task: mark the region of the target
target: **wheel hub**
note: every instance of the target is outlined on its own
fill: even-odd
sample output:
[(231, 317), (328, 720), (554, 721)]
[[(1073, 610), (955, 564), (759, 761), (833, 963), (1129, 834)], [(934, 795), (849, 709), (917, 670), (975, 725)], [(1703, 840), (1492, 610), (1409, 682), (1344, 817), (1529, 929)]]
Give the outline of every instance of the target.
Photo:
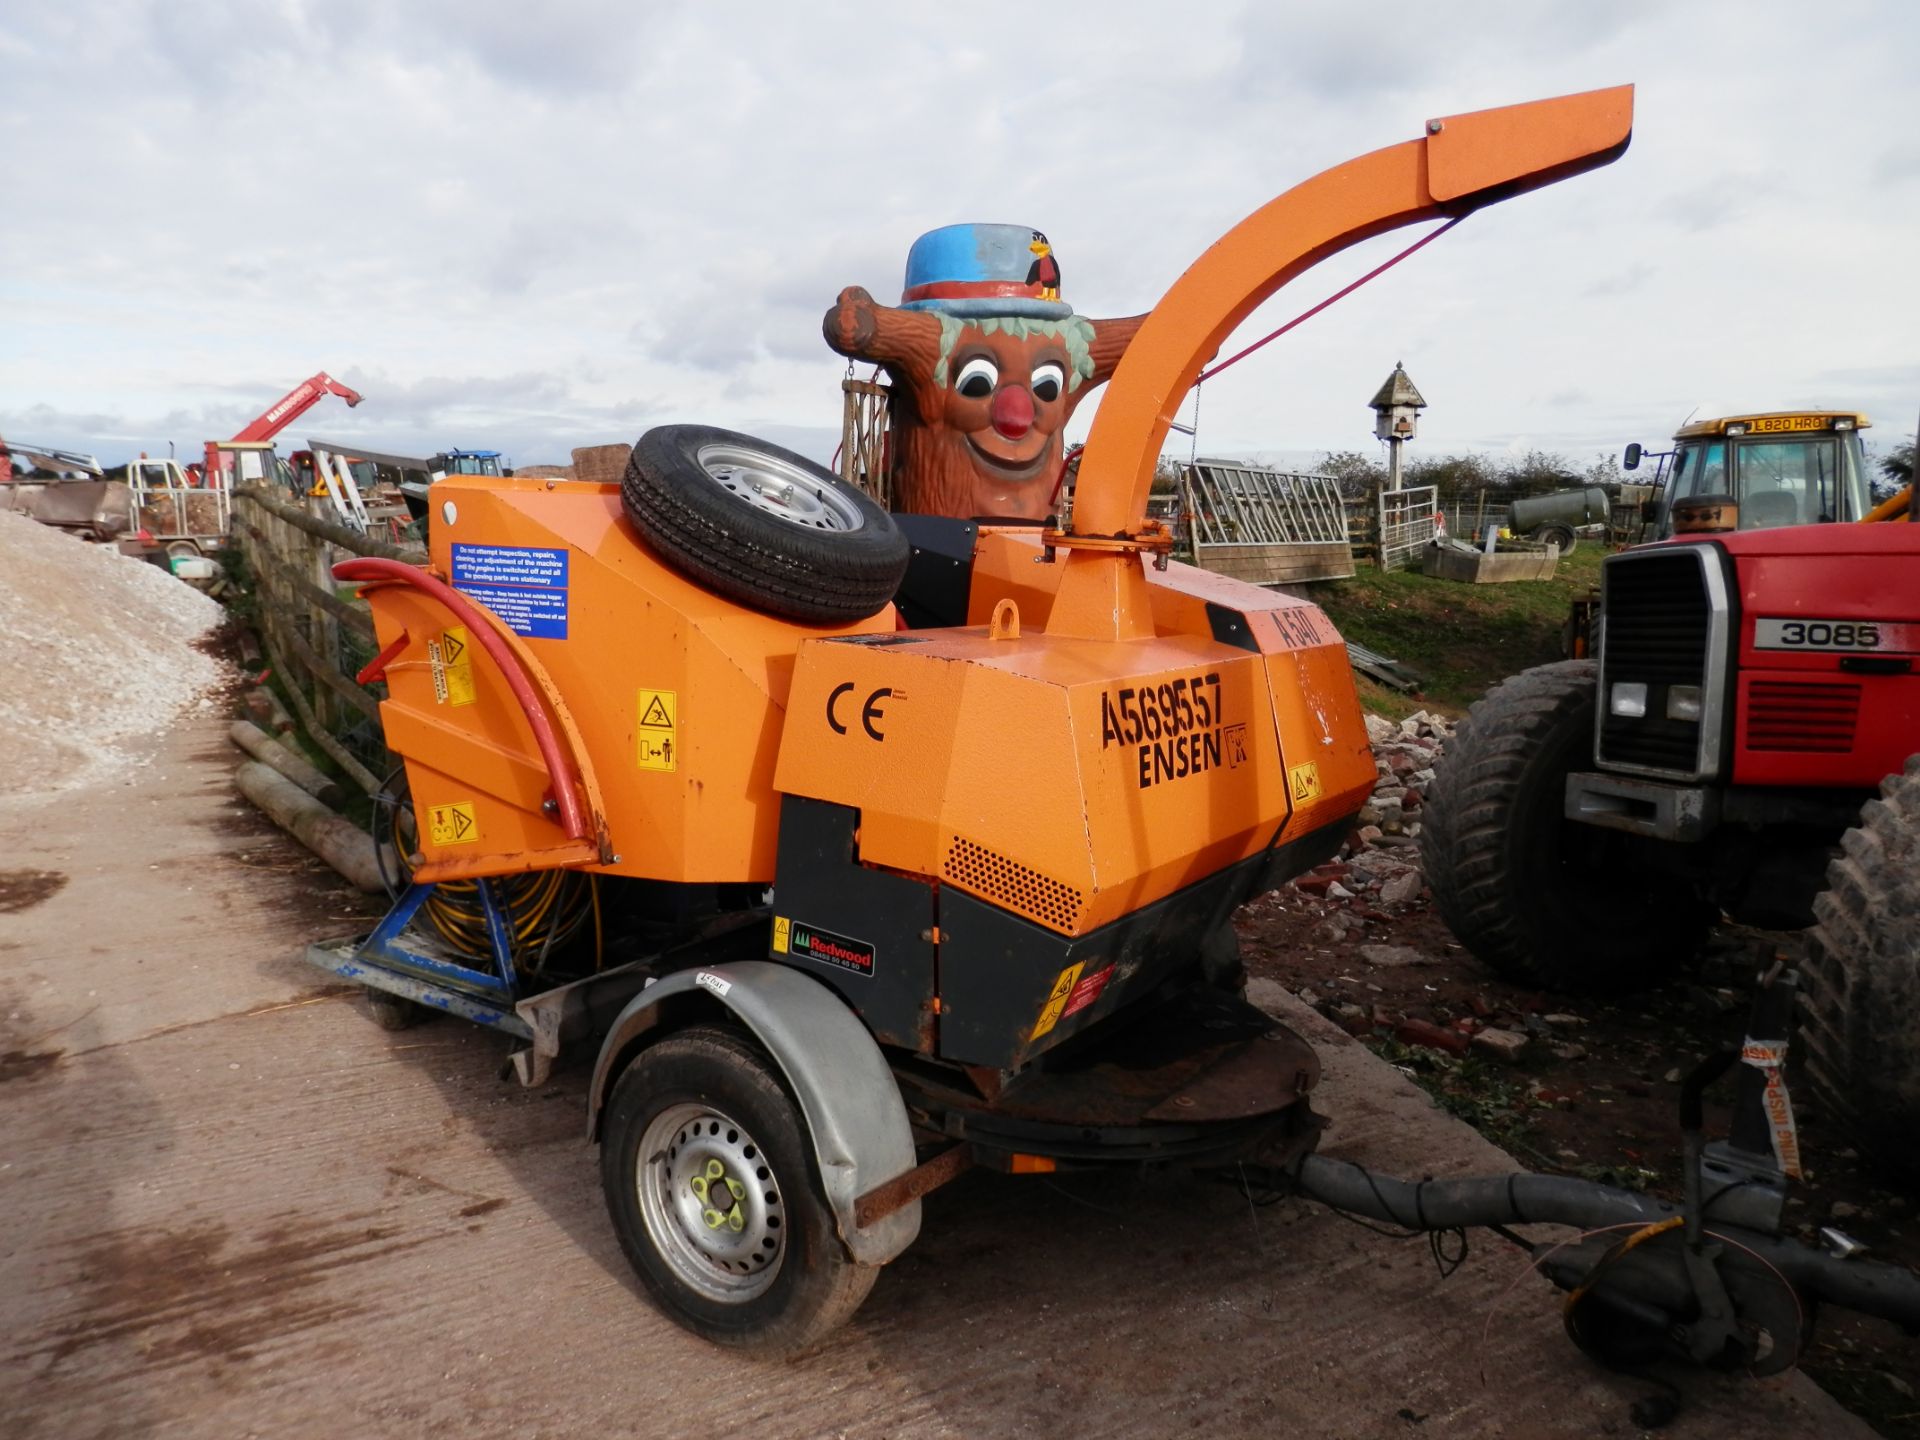
[(702, 1218), (708, 1229), (719, 1229), (724, 1226), (737, 1233), (744, 1230), (744, 1216), (740, 1203), (747, 1193), (741, 1182), (728, 1175), (724, 1163), (717, 1159), (709, 1159), (704, 1173), (693, 1176), (688, 1182), (688, 1187), (703, 1206)]
[(699, 466), (718, 484), (762, 512), (804, 528), (844, 532), (860, 529), (864, 520), (857, 506), (815, 474), (770, 455), (731, 445), (710, 445), (699, 451)]
[(657, 1251), (680, 1279), (713, 1300), (739, 1304), (765, 1292), (777, 1274), (786, 1253), (785, 1208), (778, 1181), (756, 1140), (732, 1118), (708, 1105), (677, 1105), (662, 1111), (647, 1127), (639, 1151), (636, 1180), (642, 1215)]

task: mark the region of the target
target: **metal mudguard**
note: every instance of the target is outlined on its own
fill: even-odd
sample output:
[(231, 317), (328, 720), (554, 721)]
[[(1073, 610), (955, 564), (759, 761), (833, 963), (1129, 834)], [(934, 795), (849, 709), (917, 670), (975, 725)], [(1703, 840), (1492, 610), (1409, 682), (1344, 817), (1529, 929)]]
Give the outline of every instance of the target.
[(877, 1265), (895, 1258), (917, 1237), (922, 1215), (918, 1199), (862, 1228), (854, 1220), (857, 1197), (915, 1168), (916, 1154), (906, 1110), (893, 1076), (876, 1042), (844, 1002), (814, 978), (776, 962), (748, 961), (677, 972), (649, 986), (622, 1010), (602, 1045), (589, 1094), (589, 1133), (597, 1137), (600, 1111), (617, 1077), (615, 1068), (634, 1041), (660, 1022), (662, 1004), (693, 990), (704, 991), (747, 1027), (779, 1066), (805, 1118), (825, 1195), (834, 1211), (842, 1241), (856, 1262)]

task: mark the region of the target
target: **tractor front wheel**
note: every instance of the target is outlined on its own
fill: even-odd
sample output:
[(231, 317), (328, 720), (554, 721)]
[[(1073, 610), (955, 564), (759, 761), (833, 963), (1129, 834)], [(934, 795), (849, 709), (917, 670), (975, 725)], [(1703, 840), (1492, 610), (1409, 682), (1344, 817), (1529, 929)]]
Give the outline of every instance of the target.
[(805, 1120), (769, 1057), (743, 1033), (720, 1026), (701, 1026), (675, 1034), (644, 1050), (617, 1083), (605, 1118), (601, 1156), (602, 1181), (611, 1217), (623, 1250), (653, 1301), (677, 1323), (715, 1344), (764, 1356), (786, 1356), (808, 1349), (849, 1318), (871, 1289), (879, 1267), (858, 1264), (844, 1247), (818, 1178)]
[(1918, 1170), (1911, 1145), (1920, 1113), (1920, 1039), (1912, 1028), (1920, 1007), (1920, 756), (1914, 756), (1901, 775), (1889, 777), (1842, 841), (1842, 853), (1828, 868), (1828, 888), (1814, 901), (1815, 928), (1809, 933), (1801, 1028), (1808, 1077), (1817, 1096), (1865, 1152), (1909, 1174)]
[(1580, 659), (1541, 666), (1504, 681), (1474, 705), (1442, 755), (1423, 810), (1422, 858), (1436, 906), (1451, 930), (1475, 956), (1508, 981), (1566, 992), (1620, 992), (1670, 975), (1696, 955), (1715, 916), (1687, 882), (1644, 863), (1633, 837), (1564, 818), (1567, 776), (1590, 765), (1595, 724), (1595, 666)]

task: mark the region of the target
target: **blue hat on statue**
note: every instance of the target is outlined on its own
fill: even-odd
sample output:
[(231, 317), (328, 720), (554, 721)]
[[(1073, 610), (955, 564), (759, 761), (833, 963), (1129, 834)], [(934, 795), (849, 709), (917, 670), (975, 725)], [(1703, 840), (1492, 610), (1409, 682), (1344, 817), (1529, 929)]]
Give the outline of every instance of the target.
[(941, 227), (919, 236), (909, 251), (901, 308), (938, 311), (958, 317), (1013, 316), (1059, 320), (1073, 314), (1071, 305), (1060, 299), (1060, 268), (1045, 234), (1031, 227), (1010, 224), (968, 223)]

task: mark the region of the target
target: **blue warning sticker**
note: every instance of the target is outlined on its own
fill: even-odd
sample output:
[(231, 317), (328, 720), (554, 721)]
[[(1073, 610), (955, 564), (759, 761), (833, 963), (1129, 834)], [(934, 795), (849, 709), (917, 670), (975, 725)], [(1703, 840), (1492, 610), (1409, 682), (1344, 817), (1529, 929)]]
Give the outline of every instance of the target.
[(517, 547), (455, 543), (452, 548), (452, 579), (456, 590), (489, 608), (518, 635), (531, 638), (566, 640), (568, 632), (570, 553), (564, 548)]

